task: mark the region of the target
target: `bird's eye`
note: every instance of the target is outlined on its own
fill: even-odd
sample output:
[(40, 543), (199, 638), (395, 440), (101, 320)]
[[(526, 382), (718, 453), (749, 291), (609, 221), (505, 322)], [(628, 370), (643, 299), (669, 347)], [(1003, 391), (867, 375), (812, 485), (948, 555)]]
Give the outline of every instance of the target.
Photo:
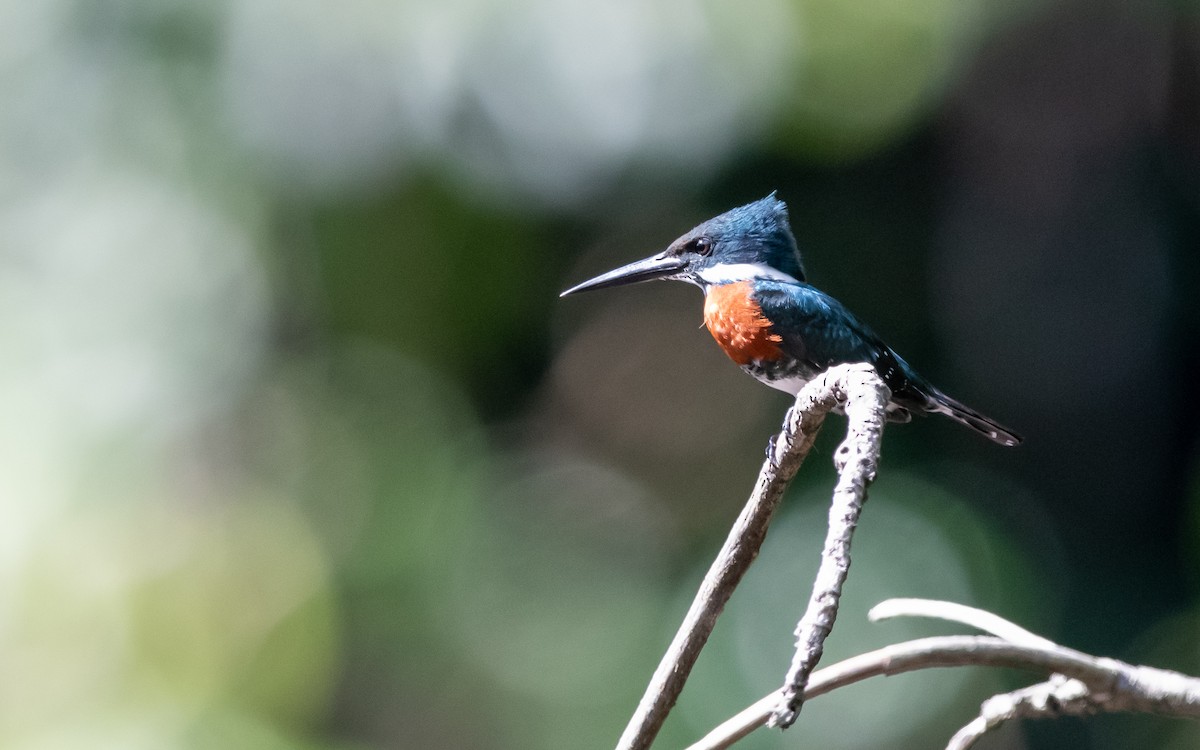
[(712, 251), (712, 241), (707, 237), (698, 237), (687, 243), (687, 249), (691, 252), (702, 255), (709, 255)]

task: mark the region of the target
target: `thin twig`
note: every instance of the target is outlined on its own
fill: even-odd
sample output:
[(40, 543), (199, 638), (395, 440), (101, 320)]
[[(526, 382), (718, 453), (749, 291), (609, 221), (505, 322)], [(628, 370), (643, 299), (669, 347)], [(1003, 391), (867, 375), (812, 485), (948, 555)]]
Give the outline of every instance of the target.
[(858, 391), (862, 384), (878, 379), (870, 365), (860, 364), (832, 368), (803, 388), (785, 417), (782, 431), (773, 439), (752, 494), (708, 572), (679, 629), (659, 664), (638, 706), (617, 745), (617, 750), (645, 750), (649, 748), (678, 697), (698, 656), (730, 596), (757, 555), (770, 521), (787, 487), (808, 454), (826, 415), (835, 407), (847, 402), (847, 394)]
[[(982, 703), (979, 715), (957, 732), (948, 743), (946, 750), (969, 750), (984, 734), (995, 729), (1005, 722), (1018, 718), (1045, 718), (1066, 714), (1081, 716), (1102, 710), (1091, 700), (1091, 694), (1083, 682), (1055, 673), (1043, 682), (1021, 689), (993, 696)], [(1023, 628), (991, 612), (950, 602), (910, 598), (898, 598), (883, 601), (867, 612), (871, 622), (898, 617), (926, 617), (961, 623), (992, 634), (1013, 643), (1044, 647), (1055, 647), (1054, 643)]]
[(988, 611), (951, 602), (916, 598), (894, 598), (883, 601), (868, 612), (868, 619), (873, 622), (900, 617), (920, 617), (950, 621), (966, 625), (1014, 643), (1038, 646), (1055, 646), (1053, 642), (1035, 634), (1008, 620)]
[(851, 542), (867, 493), (867, 488), (876, 476), (887, 406), (891, 393), (872, 369), (855, 373), (858, 378), (847, 391), (845, 410), (848, 422), (847, 436), (835, 458), (839, 479), (832, 496), (826, 537), (821, 560), (808, 605), (796, 628), (796, 652), (785, 678), (781, 700), (770, 721), (770, 726), (789, 727), (797, 718), (809, 675), (822, 656), (824, 643), (836, 620), (842, 588), (849, 572)]
[[(848, 659), (813, 673), (805, 690), (805, 700), (810, 700), (839, 688), (878, 675), (893, 675), (922, 669), (971, 665), (1002, 667), (1045, 673), (1058, 673), (1087, 686), (1096, 710), (1137, 712), (1184, 718), (1200, 718), (1200, 679), (1172, 671), (1128, 664), (1108, 658), (1092, 656), (1057, 645), (1045, 646), (1013, 643), (993, 636), (942, 636), (922, 639), (889, 646)], [(782, 697), (782, 690), (777, 690), (757, 701), (713, 730), (687, 750), (724, 750), (765, 724)]]

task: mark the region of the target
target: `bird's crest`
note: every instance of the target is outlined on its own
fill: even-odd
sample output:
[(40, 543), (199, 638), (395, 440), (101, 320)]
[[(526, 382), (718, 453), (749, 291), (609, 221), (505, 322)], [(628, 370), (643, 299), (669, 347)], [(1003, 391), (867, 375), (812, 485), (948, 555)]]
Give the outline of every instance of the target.
[(742, 263), (763, 263), (799, 281), (806, 279), (795, 239), (790, 226), (786, 204), (773, 192), (764, 198), (730, 210), (703, 223), (686, 236), (710, 235), (718, 244), (718, 252), (725, 262)]

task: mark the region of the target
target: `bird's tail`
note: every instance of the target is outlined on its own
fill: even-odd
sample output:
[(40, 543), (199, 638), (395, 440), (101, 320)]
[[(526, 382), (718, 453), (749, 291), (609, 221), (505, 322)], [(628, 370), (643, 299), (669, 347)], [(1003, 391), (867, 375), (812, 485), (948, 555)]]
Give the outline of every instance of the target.
[(1023, 438), (997, 422), (950, 397), (938, 390), (931, 388), (927, 396), (930, 402), (926, 408), (927, 412), (943, 414), (960, 423), (982, 434), (994, 442), (1006, 446), (1015, 446), (1022, 442)]

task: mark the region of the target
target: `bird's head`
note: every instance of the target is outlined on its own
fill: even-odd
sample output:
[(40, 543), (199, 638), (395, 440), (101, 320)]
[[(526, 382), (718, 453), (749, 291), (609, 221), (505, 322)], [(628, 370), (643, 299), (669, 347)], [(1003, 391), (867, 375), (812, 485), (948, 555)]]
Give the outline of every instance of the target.
[(738, 207), (702, 223), (674, 241), (663, 252), (603, 274), (564, 291), (561, 296), (579, 292), (652, 280), (677, 280), (690, 282), (704, 288), (712, 285), (756, 278), (769, 278), (804, 281), (804, 274), (795, 240), (789, 225), (786, 205), (772, 193), (763, 199)]

